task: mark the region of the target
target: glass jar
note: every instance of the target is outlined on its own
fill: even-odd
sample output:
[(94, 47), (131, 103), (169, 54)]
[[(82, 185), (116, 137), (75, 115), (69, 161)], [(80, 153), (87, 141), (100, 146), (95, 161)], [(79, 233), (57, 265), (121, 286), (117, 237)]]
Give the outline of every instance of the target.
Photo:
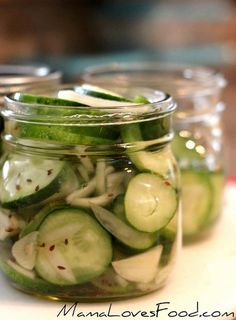
[(203, 238), (210, 232), (221, 211), (224, 183), (224, 169), (225, 165), (224, 156), (224, 144), (222, 140), (222, 112), (225, 106), (221, 101), (222, 88), (225, 86), (226, 82), (222, 75), (209, 68), (194, 66), (167, 64), (168, 65), (148, 62), (142, 62), (140, 63), (125, 63), (91, 67), (84, 72), (83, 79), (93, 84), (104, 86), (112, 81), (118, 83), (140, 85), (164, 91), (170, 93), (174, 98), (178, 105), (178, 109), (174, 117), (174, 121), (175, 137), (172, 144), (173, 150), (181, 169), (182, 189), (183, 217), (183, 234), (185, 242)]
[(130, 107), (128, 103), (119, 107), (113, 105), (104, 107), (68, 106), (22, 103), (15, 99), (16, 95), (7, 97), (2, 114), (5, 120), (5, 131), (3, 136), (6, 146), (6, 151), (2, 158), (1, 167), (0, 192), (1, 207), (0, 216), (0, 267), (13, 285), (17, 288), (25, 292), (54, 299), (91, 301), (119, 299), (142, 295), (162, 287), (173, 267), (180, 240), (179, 207), (178, 169), (169, 145), (173, 136), (171, 120), (175, 105), (171, 97), (161, 92), (133, 87), (114, 87), (111, 89), (125, 97), (144, 96), (152, 102)]
[[(48, 67), (43, 65), (0, 65), (0, 109), (3, 104), (4, 96), (13, 92), (29, 89), (34, 90), (34, 88), (44, 88), (51, 89), (57, 87), (60, 82), (61, 78), (61, 73), (57, 71), (52, 70)], [(0, 134), (3, 130), (3, 120), (4, 119), (0, 118)], [(0, 151), (1, 149), (1, 141), (0, 143)]]

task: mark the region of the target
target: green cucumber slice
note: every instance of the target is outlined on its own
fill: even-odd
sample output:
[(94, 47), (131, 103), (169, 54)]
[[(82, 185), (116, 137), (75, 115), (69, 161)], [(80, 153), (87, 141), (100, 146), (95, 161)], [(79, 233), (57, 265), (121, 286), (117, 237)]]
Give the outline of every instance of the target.
[(20, 133), (19, 134), (21, 138), (34, 138), (39, 140), (48, 141), (62, 142), (71, 144), (94, 145), (102, 145), (113, 144), (115, 140), (119, 138), (119, 130), (114, 125), (112, 129), (109, 125), (109, 127), (90, 127), (92, 128), (84, 127), (63, 127), (58, 125), (50, 126), (42, 125), (21, 124), (17, 127), (19, 127)]
[(1, 192), (0, 198), (3, 207), (10, 208), (15, 208), (27, 206), (40, 202), (48, 198), (55, 193), (58, 192), (66, 176), (66, 166), (65, 162), (56, 160), (49, 160), (33, 157), (25, 157), (15, 154), (5, 161), (1, 174), (0, 180)]
[(58, 293), (61, 288), (60, 286), (56, 286), (45, 281), (37, 277), (34, 271), (27, 270), (17, 264), (11, 260), (11, 242), (0, 242), (0, 268), (7, 277), (17, 284), (18, 284), (27, 290), (28, 289), (35, 291), (37, 293), (44, 293), (48, 294), (53, 293)]
[(175, 213), (178, 205), (177, 195), (175, 190), (172, 186), (159, 176), (157, 175), (146, 173), (140, 173), (130, 180), (125, 196), (125, 207), (126, 217), (130, 224), (140, 231), (150, 232), (154, 232), (164, 227), (171, 220)]
[[(106, 89), (91, 85), (87, 84), (84, 84), (81, 86), (73, 88), (75, 89), (75, 92), (86, 95), (90, 96), (107, 100), (119, 101), (124, 102), (132, 102), (132, 100), (126, 98), (121, 96), (116, 93)], [(139, 101), (134, 101), (137, 102)]]
[[(190, 132), (186, 132), (187, 137), (183, 137), (178, 134), (176, 134), (172, 142), (172, 148), (175, 156), (180, 162), (184, 162), (188, 161), (188, 163), (196, 162), (197, 163), (203, 159), (204, 159), (204, 153), (198, 153), (199, 149), (197, 148), (198, 144), (196, 139), (194, 138)], [(200, 148), (200, 151), (205, 149)]]
[(211, 210), (212, 201), (213, 193), (212, 187), (209, 180), (209, 176), (207, 173), (199, 172), (192, 170), (181, 170), (182, 190), (182, 202), (183, 214), (182, 218), (183, 226), (183, 233), (186, 239), (191, 237), (195, 235), (201, 231), (203, 225), (204, 225), (209, 213)]
[(106, 270), (112, 259), (112, 248), (111, 239), (108, 233), (100, 226), (96, 220), (84, 211), (79, 209), (68, 208), (55, 211), (46, 217), (39, 229), (39, 247), (37, 256), (35, 269), (41, 277), (51, 283), (61, 285), (70, 285), (83, 283), (99, 276)]
[(77, 102), (69, 100), (60, 99), (56, 97), (40, 96), (22, 93), (20, 92), (18, 92), (13, 94), (12, 98), (16, 101), (24, 103), (35, 104), (45, 105), (60, 106), (81, 106), (81, 104)]
[(57, 202), (53, 202), (47, 205), (40, 210), (34, 217), (22, 230), (19, 236), (19, 238), (22, 238), (31, 233), (38, 230), (40, 226), (47, 216), (55, 211), (59, 209), (65, 209), (68, 207), (70, 207), (63, 201), (59, 201)]
[(210, 212), (207, 223), (210, 224), (214, 222), (216, 220), (220, 213), (222, 208), (223, 196), (224, 191), (225, 177), (223, 172), (214, 172), (210, 173), (210, 182), (212, 187), (213, 193), (213, 197), (212, 204)]
[(120, 107), (137, 106), (137, 103), (132, 102), (120, 101), (110, 100), (102, 98), (99, 98), (82, 94), (83, 93), (76, 92), (72, 90), (62, 90), (58, 92), (58, 97), (61, 99), (73, 101), (90, 106), (99, 108), (100, 107)]
[[(169, 146), (164, 148), (156, 151), (138, 151), (132, 150), (128, 153), (129, 157), (134, 164), (141, 172), (149, 171), (156, 173), (160, 175), (166, 176), (168, 173), (173, 171), (173, 166), (176, 162), (174, 157)], [(142, 141), (143, 139), (142, 133), (139, 125), (135, 124), (123, 125), (121, 131), (122, 139), (126, 142), (133, 142)]]
[(154, 233), (148, 233), (139, 231), (133, 228), (118, 218), (111, 212), (107, 210), (102, 207), (96, 205), (92, 205), (91, 208), (95, 215), (97, 219), (105, 229), (111, 233), (115, 237), (124, 244), (129, 247), (138, 250), (145, 250), (153, 246), (157, 241), (157, 235)]
[(141, 283), (148, 283), (154, 280), (157, 274), (162, 251), (162, 246), (160, 245), (153, 248), (143, 253), (124, 259), (112, 262), (112, 265), (116, 273), (123, 278), (129, 281)]

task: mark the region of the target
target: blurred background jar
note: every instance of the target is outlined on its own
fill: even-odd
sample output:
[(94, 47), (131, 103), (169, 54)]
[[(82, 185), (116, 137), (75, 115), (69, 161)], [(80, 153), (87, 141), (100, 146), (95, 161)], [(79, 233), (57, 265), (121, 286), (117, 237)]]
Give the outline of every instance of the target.
[(220, 74), (209, 68), (193, 66), (168, 64), (161, 64), (145, 62), (140, 63), (129, 63), (113, 64), (88, 68), (83, 75), (83, 80), (96, 85), (104, 87), (114, 79), (118, 83), (131, 83), (165, 91), (172, 95), (178, 103), (178, 110), (175, 115), (174, 120), (175, 138), (172, 144), (173, 151), (178, 161), (181, 170), (182, 192), (183, 216), (183, 233), (185, 241), (192, 241), (203, 237), (208, 234), (220, 214), (221, 210), (225, 176), (225, 152), (222, 131), (222, 121), (221, 116), (224, 109), (224, 104), (221, 100), (221, 93), (226, 84), (224, 77)]
[[(44, 65), (14, 65), (0, 65), (0, 108), (3, 104), (4, 96), (11, 93), (24, 90), (33, 90), (31, 91), (47, 88), (49, 91), (58, 86), (61, 80), (61, 73), (50, 68)], [(3, 121), (0, 117), (0, 133), (3, 129)], [(0, 148), (2, 149), (2, 144)]]

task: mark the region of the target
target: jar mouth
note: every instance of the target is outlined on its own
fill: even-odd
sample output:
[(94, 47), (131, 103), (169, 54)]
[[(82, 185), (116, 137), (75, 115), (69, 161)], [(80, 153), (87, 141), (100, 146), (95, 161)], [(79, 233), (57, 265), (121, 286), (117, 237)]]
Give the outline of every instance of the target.
[[(111, 105), (102, 107), (76, 106), (61, 106), (42, 104), (18, 102), (15, 98), (19, 93), (12, 94), (5, 97), (5, 104), (1, 111), (4, 118), (9, 119), (9, 118), (30, 123), (51, 124), (67, 126), (95, 126), (99, 124), (108, 125), (117, 124), (138, 122), (147, 120), (156, 119), (166, 116), (174, 112), (176, 108), (176, 104), (171, 96), (161, 91), (153, 90), (147, 88), (139, 87), (115, 86), (117, 87), (112, 86), (112, 90), (128, 98), (132, 98), (141, 94), (145, 96), (151, 103), (146, 103), (131, 105), (113, 106), (111, 100)], [(67, 85), (56, 89), (50, 96), (55, 97), (60, 89), (76, 88), (76, 85)], [(106, 86), (106, 89), (111, 89), (111, 87)]]
[(0, 65), (0, 86), (8, 86), (20, 84), (25, 84), (35, 82), (45, 81), (47, 79), (56, 79), (61, 76), (61, 72), (53, 70), (47, 66), (43, 65), (13, 65), (9, 64), (11, 65)]
[(213, 90), (217, 89), (221, 89), (225, 87), (227, 83), (223, 75), (208, 67), (196, 66), (183, 64), (147, 62), (139, 61), (141, 62), (123, 63), (116, 63), (94, 66), (87, 68), (82, 75), (83, 81), (100, 84), (110, 81), (115, 81), (118, 83), (136, 83), (153, 88), (159, 89), (169, 93), (176, 99), (186, 97), (193, 97), (206, 95)]

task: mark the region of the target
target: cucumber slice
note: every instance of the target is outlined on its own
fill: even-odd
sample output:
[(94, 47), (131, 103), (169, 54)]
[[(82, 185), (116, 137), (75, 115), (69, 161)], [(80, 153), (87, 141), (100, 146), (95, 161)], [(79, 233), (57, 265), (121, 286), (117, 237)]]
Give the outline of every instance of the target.
[(27, 206), (40, 202), (48, 198), (56, 192), (58, 192), (66, 176), (66, 164), (62, 161), (40, 159), (42, 158), (31, 157), (27, 158), (20, 155), (15, 154), (7, 160), (4, 163), (0, 179), (1, 193), (0, 198), (3, 207), (10, 208), (15, 208)]
[(18, 124), (19, 134), (21, 138), (28, 138), (42, 140), (68, 143), (69, 144), (94, 145), (102, 145), (113, 144), (115, 140), (117, 140), (119, 136), (119, 131), (116, 126), (110, 127), (101, 126), (91, 127), (62, 127), (61, 125), (47, 126), (43, 124), (39, 125), (23, 124)]
[(172, 142), (172, 147), (175, 157), (182, 163), (186, 165), (186, 161), (188, 163), (196, 162), (197, 163), (203, 159), (204, 159), (204, 154), (199, 153), (196, 148), (198, 145), (197, 141), (192, 135), (189, 131), (188, 133), (188, 137), (183, 137), (178, 134), (176, 134)]
[[(115, 126), (98, 126), (94, 127), (72, 126), (63, 126), (55, 124), (53, 126), (49, 126), (42, 123), (40, 124), (31, 124), (22, 122), (17, 124), (17, 131), (20, 138), (34, 138), (42, 140), (49, 140), (75, 144), (85, 144), (89, 145), (100, 144), (112, 144), (119, 136), (119, 129)], [(106, 112), (94, 110), (91, 108), (83, 108), (86, 104), (64, 99), (60, 99), (55, 97), (37, 96), (21, 93), (16, 93), (12, 96), (14, 100), (27, 103), (35, 104), (36, 108), (32, 109), (32, 113), (43, 116), (58, 116), (65, 117), (65, 122), (75, 118), (76, 117), (84, 114), (89, 115), (100, 116)], [(78, 106), (78, 108), (69, 109), (69, 107)], [(56, 106), (56, 108), (48, 107), (46, 106)], [(38, 107), (43, 104), (43, 107)], [(68, 106), (68, 109), (64, 107)]]
[(178, 205), (177, 195), (175, 189), (163, 179), (157, 175), (146, 173), (141, 173), (132, 178), (128, 186), (125, 196), (125, 207), (126, 217), (130, 224), (140, 231), (154, 232), (164, 227), (171, 220), (175, 213)]
[(62, 90), (58, 92), (58, 97), (61, 99), (73, 101), (83, 104), (93, 107), (120, 107), (137, 106), (137, 103), (132, 102), (120, 101), (110, 100), (102, 98), (98, 98), (91, 96), (85, 95), (81, 93), (73, 91), (74, 90)]
[(7, 277), (17, 284), (21, 285), (25, 290), (29, 289), (34, 291), (38, 294), (39, 293), (44, 293), (48, 294), (53, 293), (58, 293), (61, 287), (53, 285), (37, 277), (36, 272), (25, 269), (16, 263), (11, 260), (11, 243), (5, 241), (0, 243), (0, 268)]
[(25, 269), (17, 264), (11, 260), (7, 260), (6, 262), (0, 264), (0, 267), (5, 274), (14, 282), (22, 287), (25, 291), (30, 290), (31, 294), (32, 293), (32, 289), (36, 294), (42, 293), (43, 294), (57, 294), (62, 291), (62, 287), (51, 284), (37, 277), (36, 273), (32, 271), (28, 270)]
[(197, 234), (201, 229), (204, 224), (211, 209), (213, 193), (212, 187), (210, 183), (208, 174), (206, 173), (188, 170), (181, 171), (182, 189), (182, 201), (183, 215), (182, 219), (183, 223), (183, 233), (186, 238), (191, 237)]
[(129, 281), (141, 283), (148, 283), (154, 280), (157, 274), (162, 251), (162, 246), (160, 245), (153, 248), (143, 253), (125, 259), (112, 262), (112, 265), (117, 274), (123, 278)]
[[(116, 93), (109, 90), (104, 89), (99, 87), (87, 84), (83, 84), (82, 86), (76, 87), (75, 88), (75, 92), (86, 95), (90, 96), (107, 100), (119, 101), (124, 102), (132, 102), (132, 100), (126, 98), (121, 96)], [(139, 101), (134, 101), (137, 102)]]
[(78, 284), (86, 282), (101, 275), (107, 268), (111, 261), (112, 257), (112, 250), (111, 239), (108, 233), (99, 225), (95, 219), (85, 212), (79, 209), (68, 208), (55, 211), (44, 220), (39, 229), (39, 238), (38, 240), (41, 245), (38, 251), (35, 269), (41, 277), (51, 283), (61, 285), (67, 285)]
[(38, 230), (40, 226), (47, 216), (57, 210), (61, 209), (65, 209), (69, 206), (63, 201), (59, 201), (57, 202), (53, 202), (47, 205), (40, 210), (34, 217), (22, 230), (19, 236), (19, 238), (22, 238), (33, 232)]
[(144, 250), (149, 248), (153, 246), (157, 241), (157, 235), (153, 233), (147, 233), (136, 230), (118, 218), (111, 212), (101, 207), (96, 205), (92, 205), (91, 208), (95, 215), (97, 219), (107, 231), (108, 231), (115, 237), (124, 244), (129, 247), (138, 250)]
[(212, 187), (213, 193), (213, 197), (212, 204), (210, 212), (208, 219), (208, 224), (210, 224), (214, 222), (217, 218), (222, 208), (223, 196), (224, 191), (225, 177), (223, 172), (214, 172), (210, 173), (210, 182)]
[(169, 147), (166, 147), (162, 149), (154, 152), (142, 151), (134, 152), (129, 154), (130, 157), (139, 171), (144, 172), (152, 172), (160, 175), (166, 177), (170, 175), (172, 176), (173, 171), (173, 167), (176, 163), (176, 162), (172, 153)]
[(12, 98), (16, 101), (24, 103), (36, 104), (43, 105), (62, 106), (81, 106), (81, 104), (77, 102), (57, 98), (57, 97), (40, 96), (27, 94), (18, 92), (13, 94)]
[[(174, 157), (169, 147), (162, 148), (164, 149), (151, 152), (152, 151), (138, 151), (132, 150), (128, 153), (129, 157), (134, 164), (140, 172), (146, 171), (153, 172), (164, 176), (173, 171), (173, 166), (176, 162)], [(143, 140), (143, 136), (139, 125), (135, 124), (123, 125), (121, 131), (122, 139), (126, 142), (135, 142)]]
[(35, 231), (31, 233), (19, 240), (15, 242), (12, 248), (12, 254), (18, 264), (24, 268), (28, 270), (32, 270), (34, 268), (36, 260), (37, 250), (37, 245), (38, 233), (39, 232)]
[(139, 95), (140, 96), (135, 96), (134, 101), (134, 102), (139, 103), (145, 104), (150, 102), (149, 101), (146, 97)]

